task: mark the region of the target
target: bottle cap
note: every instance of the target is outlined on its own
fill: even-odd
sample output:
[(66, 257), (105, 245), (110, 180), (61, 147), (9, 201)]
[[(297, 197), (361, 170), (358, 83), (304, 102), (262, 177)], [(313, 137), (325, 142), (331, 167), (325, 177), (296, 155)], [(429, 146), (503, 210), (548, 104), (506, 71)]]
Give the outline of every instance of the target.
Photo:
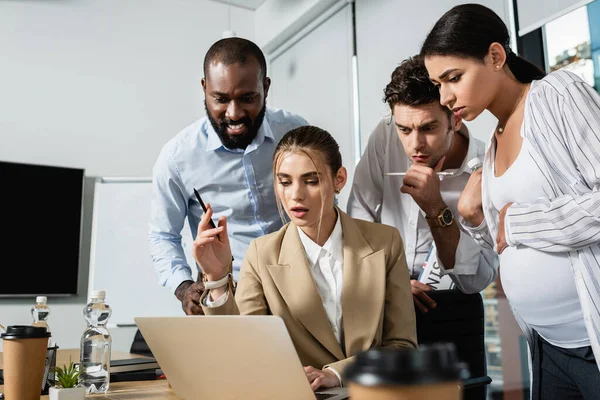
[(47, 303), (47, 297), (45, 296), (37, 296), (36, 299), (36, 303)]
[(106, 296), (106, 291), (104, 290), (93, 290), (92, 292), (91, 290), (90, 298), (93, 299), (99, 299), (104, 300)]
[(473, 172), (482, 167), (483, 163), (482, 162), (479, 158), (476, 157), (468, 161), (467, 165), (471, 170)]

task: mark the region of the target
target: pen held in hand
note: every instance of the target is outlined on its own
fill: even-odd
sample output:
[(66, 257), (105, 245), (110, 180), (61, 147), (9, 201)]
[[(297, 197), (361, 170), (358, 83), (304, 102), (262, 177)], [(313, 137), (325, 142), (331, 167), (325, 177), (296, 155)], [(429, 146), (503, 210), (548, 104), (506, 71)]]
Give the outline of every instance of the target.
[[(386, 176), (405, 176), (406, 174), (406, 172), (387, 172), (383, 174)], [(442, 171), (436, 173), (440, 176), (452, 176), (456, 173), (452, 172), (448, 172)]]
[[(207, 209), (204, 203), (197, 190), (194, 187), (194, 193), (197, 199), (198, 200), (203, 211), (205, 214), (207, 211)], [(211, 229), (215, 229), (216, 227), (211, 218), (209, 221)], [(232, 255), (232, 261), (234, 261), (234, 257)]]
[[(197, 199), (198, 200), (203, 211), (205, 214), (207, 211), (207, 209), (197, 190), (194, 187), (194, 193)], [(209, 221), (209, 223), (211, 228), (213, 229), (217, 228), (211, 218)]]

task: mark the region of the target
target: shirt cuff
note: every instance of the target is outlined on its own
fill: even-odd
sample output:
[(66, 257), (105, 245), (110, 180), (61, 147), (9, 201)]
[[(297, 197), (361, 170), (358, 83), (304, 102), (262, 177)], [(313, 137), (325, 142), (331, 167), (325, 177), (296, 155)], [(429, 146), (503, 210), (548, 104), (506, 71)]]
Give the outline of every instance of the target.
[(468, 231), (474, 233), (480, 233), (486, 230), (487, 228), (487, 224), (485, 218), (482, 221), (478, 226), (474, 226), (469, 222), (461, 216), (459, 218), (459, 223)]
[(445, 268), (438, 254), (436, 254), (438, 264), (443, 275), (451, 274), (452, 275), (476, 275), (478, 270), (479, 262), (480, 246), (468, 235), (461, 231), (459, 238), (459, 242), (456, 249), (455, 256), (455, 261), (454, 268), (450, 269)]
[(193, 281), (194, 280), (190, 272), (182, 269), (178, 269), (173, 271), (167, 280), (165, 286), (169, 288), (174, 295), (176, 290), (183, 281), (189, 280)]
[(213, 301), (210, 300), (210, 293), (205, 296), (204, 299), (204, 303), (203, 305), (207, 307), (219, 307), (223, 305), (227, 302), (228, 298), (228, 287), (227, 290), (220, 297)]
[(330, 367), (326, 367), (325, 369), (329, 369), (330, 370), (335, 374), (339, 381), (340, 385), (340, 387), (343, 387), (343, 384), (341, 376), (334, 368)]

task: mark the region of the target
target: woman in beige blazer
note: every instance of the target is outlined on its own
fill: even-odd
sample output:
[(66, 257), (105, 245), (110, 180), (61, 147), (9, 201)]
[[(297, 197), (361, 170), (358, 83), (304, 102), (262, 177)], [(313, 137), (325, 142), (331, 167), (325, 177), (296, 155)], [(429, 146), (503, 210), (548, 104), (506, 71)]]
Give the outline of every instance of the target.
[(235, 289), (230, 273), (231, 255), (224, 216), (220, 218), (217, 228), (210, 229), (211, 209), (209, 205), (199, 225), (197, 238), (194, 242), (194, 256), (202, 268), (205, 285), (211, 288), (204, 291), (200, 302), (206, 315), (238, 314), (247, 315), (279, 315), (285, 323), (313, 389), (341, 386), (344, 369), (357, 353), (373, 347), (417, 347), (414, 308), (402, 240), (397, 228), (351, 218), (335, 206), (334, 197), (346, 183), (347, 173), (342, 164), (338, 145), (329, 133), (317, 127), (303, 126), (288, 132), (280, 141), (274, 153), (274, 182), (280, 214), (284, 210), (290, 222), (278, 231), (252, 241), (246, 254)]

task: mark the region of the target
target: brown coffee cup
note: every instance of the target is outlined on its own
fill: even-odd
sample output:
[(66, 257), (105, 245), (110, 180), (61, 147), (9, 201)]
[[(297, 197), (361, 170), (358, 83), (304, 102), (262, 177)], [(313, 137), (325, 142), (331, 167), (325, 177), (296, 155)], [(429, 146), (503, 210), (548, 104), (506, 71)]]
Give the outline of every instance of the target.
[(48, 341), (50, 334), (45, 327), (39, 327), (19, 325), (7, 327), (6, 332), (0, 335), (3, 341), (4, 385), (4, 395), (6, 400), (39, 400), (41, 391)]
[(393, 349), (385, 348), (373, 349), (358, 354), (353, 364), (348, 366), (344, 374), (348, 387), (349, 396), (353, 400), (420, 400), (425, 399), (448, 400), (458, 400), (462, 399), (461, 379), (467, 378), (468, 372), (464, 363), (458, 362), (454, 345), (449, 343), (442, 343), (428, 346), (423, 345), (417, 349)]

